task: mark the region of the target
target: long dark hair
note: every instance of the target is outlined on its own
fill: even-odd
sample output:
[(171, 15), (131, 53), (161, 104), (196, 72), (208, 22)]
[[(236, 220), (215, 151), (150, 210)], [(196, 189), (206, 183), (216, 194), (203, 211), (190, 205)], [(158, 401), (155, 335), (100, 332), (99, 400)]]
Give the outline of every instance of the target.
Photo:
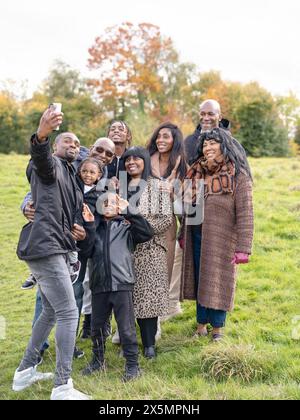
[[(147, 149), (137, 146), (135, 146), (128, 149), (123, 156), (124, 162), (126, 162), (126, 159), (133, 156), (144, 160), (144, 170), (142, 175), (142, 179), (146, 182), (151, 175), (151, 162), (150, 155)], [(130, 181), (130, 177), (129, 175), (129, 179)]]
[[(151, 170), (151, 161), (149, 153), (146, 149), (142, 147), (136, 146), (137, 147), (132, 147), (128, 149), (125, 153), (123, 157), (125, 163), (128, 157), (137, 157), (144, 160), (144, 170), (141, 178), (143, 182), (140, 182), (136, 188), (131, 189), (129, 185), (132, 178), (127, 173), (127, 200), (134, 196), (138, 193), (140, 195), (146, 188), (148, 184), (148, 178), (152, 175)], [(140, 202), (140, 196), (136, 203), (137, 207)], [(121, 187), (123, 191), (125, 190)]]
[(158, 150), (156, 142), (159, 134), (160, 130), (165, 129), (169, 129), (171, 132), (173, 140), (173, 147), (170, 155), (169, 164), (165, 176), (169, 177), (176, 165), (177, 160), (180, 155), (181, 161), (176, 174), (180, 179), (184, 179), (187, 171), (187, 168), (184, 151), (183, 135), (180, 129), (174, 124), (170, 122), (167, 122), (160, 125), (154, 132), (148, 143), (147, 148), (149, 150), (150, 156), (153, 156)]
[(231, 135), (229, 131), (221, 128), (216, 128), (212, 130), (202, 133), (199, 138), (198, 159), (204, 156), (203, 153), (203, 145), (206, 140), (214, 140), (219, 143), (220, 143), (221, 151), (226, 161), (228, 158), (235, 166), (236, 177), (241, 173), (248, 175), (253, 181), (251, 171), (245, 151), (241, 144), (233, 137)]

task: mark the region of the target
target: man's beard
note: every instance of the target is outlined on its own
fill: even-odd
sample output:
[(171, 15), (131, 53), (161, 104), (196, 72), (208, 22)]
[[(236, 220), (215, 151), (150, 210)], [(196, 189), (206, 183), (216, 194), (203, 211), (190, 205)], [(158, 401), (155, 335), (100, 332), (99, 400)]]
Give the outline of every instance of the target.
[(78, 156), (78, 154), (72, 155), (72, 156), (67, 153), (69, 152), (66, 152), (65, 155), (65, 159), (70, 163), (74, 162), (77, 158)]

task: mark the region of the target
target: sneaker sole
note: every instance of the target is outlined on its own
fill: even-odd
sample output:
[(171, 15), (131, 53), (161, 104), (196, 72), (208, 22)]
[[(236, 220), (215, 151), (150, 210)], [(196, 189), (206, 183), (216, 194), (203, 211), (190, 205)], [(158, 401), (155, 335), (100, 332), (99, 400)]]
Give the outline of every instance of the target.
[(22, 386), (14, 385), (13, 383), (12, 388), (13, 391), (18, 392), (22, 391), (34, 384), (38, 382), (44, 381), (51, 380), (55, 377), (54, 376), (52, 373), (50, 377), (50, 374), (49, 377), (42, 378), (35, 380), (31, 381), (27, 384)]
[(79, 355), (73, 356), (73, 359), (80, 359), (84, 357), (85, 353), (83, 352), (84, 353)]

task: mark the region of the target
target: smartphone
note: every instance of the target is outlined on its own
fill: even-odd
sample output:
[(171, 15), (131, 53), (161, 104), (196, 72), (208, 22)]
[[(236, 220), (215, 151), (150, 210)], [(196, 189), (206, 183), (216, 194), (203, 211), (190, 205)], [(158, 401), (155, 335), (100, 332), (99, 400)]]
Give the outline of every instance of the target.
[[(50, 109), (54, 112), (61, 112), (62, 108), (62, 104), (60, 103), (51, 103), (49, 106)], [(55, 131), (59, 131), (60, 127), (61, 126), (57, 126), (55, 129)]]

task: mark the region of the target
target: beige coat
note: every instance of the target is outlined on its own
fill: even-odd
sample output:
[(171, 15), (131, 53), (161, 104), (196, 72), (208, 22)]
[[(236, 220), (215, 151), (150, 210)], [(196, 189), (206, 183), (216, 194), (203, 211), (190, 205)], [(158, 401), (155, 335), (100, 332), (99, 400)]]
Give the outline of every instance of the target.
[(172, 224), (173, 218), (171, 201), (168, 193), (161, 193), (159, 189), (160, 180), (150, 177), (148, 182), (148, 186), (143, 193), (140, 200), (139, 209), (140, 213), (144, 216), (154, 229), (155, 234), (152, 240), (146, 243), (137, 246), (134, 256), (134, 263), (136, 279), (133, 294), (135, 317), (143, 319), (148, 318), (153, 318), (167, 314), (169, 307), (169, 285), (168, 276), (167, 253), (166, 232)]
[(252, 182), (246, 175), (240, 174), (237, 179), (235, 194), (210, 195), (206, 198), (204, 209), (204, 219), (202, 227), (202, 239), (200, 269), (200, 279), (197, 297), (195, 293), (195, 282), (191, 226), (185, 226), (184, 241), (185, 239), (181, 292), (181, 298), (196, 300), (204, 307), (218, 310), (231, 311), (234, 305), (234, 298), (236, 286), (236, 266), (231, 264), (235, 252), (251, 253), (253, 233)]
[[(167, 256), (168, 267), (169, 279), (169, 284), (171, 281), (174, 263), (177, 232), (177, 220), (174, 214), (172, 224), (166, 232), (167, 247), (168, 251)], [(160, 173), (159, 158), (159, 153), (155, 153), (155, 154), (151, 156), (151, 166), (153, 175), (158, 178), (162, 179), (162, 174)]]

